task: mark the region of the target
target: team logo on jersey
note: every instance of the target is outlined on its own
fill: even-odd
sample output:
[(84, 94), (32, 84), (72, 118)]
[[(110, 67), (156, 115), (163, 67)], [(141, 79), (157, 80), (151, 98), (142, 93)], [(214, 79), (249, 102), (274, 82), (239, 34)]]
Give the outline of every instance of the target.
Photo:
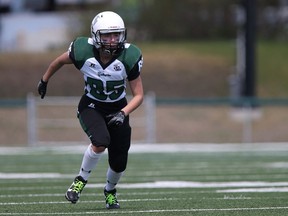
[(111, 75), (107, 73), (103, 72), (98, 72), (98, 76), (101, 77), (101, 76), (104, 77), (111, 77)]
[(114, 70), (117, 71), (121, 71), (121, 66), (119, 64), (115, 64), (114, 66)]
[(90, 66), (89, 67), (95, 68), (95, 64), (94, 63), (90, 63)]
[(91, 103), (87, 106), (94, 109), (95, 109), (95, 104), (93, 103)]

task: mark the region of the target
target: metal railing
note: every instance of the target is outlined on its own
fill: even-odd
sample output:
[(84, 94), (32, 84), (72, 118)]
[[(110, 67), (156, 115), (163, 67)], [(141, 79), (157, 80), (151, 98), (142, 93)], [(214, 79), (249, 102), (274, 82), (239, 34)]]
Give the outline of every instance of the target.
[[(53, 128), (53, 130), (68, 130), (72, 128), (79, 127), (80, 131), (80, 124), (77, 122), (76, 115), (66, 117), (65, 113), (69, 106), (73, 111), (76, 110), (80, 97), (45, 97), (45, 100), (40, 99), (39, 97), (35, 97), (31, 92), (27, 96), (27, 120), (28, 146), (37, 146), (42, 145), (48, 142), (58, 143), (52, 137), (52, 141), (43, 140), (39, 135), (40, 130), (44, 128), (46, 130)], [(156, 143), (156, 102), (154, 93), (150, 93), (145, 96), (143, 104), (136, 110), (132, 113), (133, 117), (130, 121), (133, 128), (140, 128), (141, 131), (145, 131), (142, 139), (137, 140), (133, 140), (133, 142), (140, 143)], [(49, 112), (55, 113), (55, 108), (57, 112), (58, 108), (60, 113), (55, 117), (55, 115), (49, 115)], [(86, 135), (80, 139), (84, 142)], [(65, 106), (64, 110), (60, 108)], [(67, 141), (67, 143), (71, 143), (71, 141)], [(128, 95), (128, 100), (130, 98)], [(43, 111), (40, 113), (41, 109)]]

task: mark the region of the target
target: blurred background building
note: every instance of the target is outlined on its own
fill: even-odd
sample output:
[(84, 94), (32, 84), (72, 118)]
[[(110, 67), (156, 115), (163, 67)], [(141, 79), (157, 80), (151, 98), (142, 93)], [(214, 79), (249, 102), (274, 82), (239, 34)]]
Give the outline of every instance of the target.
[[(130, 0), (0, 0), (0, 51), (4, 52), (17, 50), (24, 51), (43, 51), (62, 45), (67, 41), (71, 40), (71, 35), (80, 34), (81, 31), (87, 33), (87, 24), (96, 13), (106, 9), (115, 10), (122, 15), (129, 26), (130, 38), (158, 40), (178, 40), (198, 38), (235, 38), (237, 30), (237, 23), (241, 17), (241, 10), (239, 10), (242, 0), (225, 0), (213, 1), (184, 0), (180, 3), (172, 0), (140, 0), (136, 1)], [(288, 0), (257, 0), (258, 19), (257, 26), (259, 35), (263, 38), (271, 38), (286, 39), (288, 32)]]
[[(0, 50), (5, 52), (10, 51), (45, 51), (60, 46), (69, 39), (69, 33), (81, 30), (77, 27), (78, 17), (64, 10), (70, 7), (73, 8), (82, 7), (87, 4), (98, 4), (104, 1), (102, 0), (85, 0), (87, 1), (79, 0), (0, 0), (0, 7), (1, 14), (0, 24), (1, 28), (0, 39)], [(70, 25), (73, 24), (73, 29)]]

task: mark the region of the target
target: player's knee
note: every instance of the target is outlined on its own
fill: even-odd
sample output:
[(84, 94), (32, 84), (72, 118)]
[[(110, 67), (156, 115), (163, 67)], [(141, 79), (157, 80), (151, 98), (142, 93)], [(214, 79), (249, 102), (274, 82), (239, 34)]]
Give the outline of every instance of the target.
[(104, 146), (96, 146), (92, 144), (91, 146), (93, 151), (96, 153), (101, 153), (105, 151), (106, 147)]
[(95, 132), (95, 131), (89, 133), (90, 135), (89, 137), (92, 144), (92, 148), (94, 152), (98, 153), (102, 152), (109, 146), (110, 140), (110, 136), (107, 132), (107, 134), (103, 133), (102, 136), (98, 136)]
[(118, 173), (123, 172), (125, 171), (126, 167), (126, 165), (113, 165), (115, 166), (111, 166), (111, 169)]
[(125, 171), (127, 164), (127, 157), (121, 157), (119, 158), (120, 157), (111, 159), (109, 159), (109, 164), (112, 170), (114, 170), (116, 172), (121, 172)]

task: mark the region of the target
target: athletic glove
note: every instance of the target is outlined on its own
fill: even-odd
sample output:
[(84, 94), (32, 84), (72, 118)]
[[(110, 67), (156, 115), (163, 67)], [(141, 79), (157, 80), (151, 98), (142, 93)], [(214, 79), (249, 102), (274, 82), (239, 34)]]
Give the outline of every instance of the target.
[(108, 126), (115, 126), (117, 127), (122, 125), (124, 121), (125, 117), (125, 115), (124, 111), (119, 111), (119, 112), (111, 114), (107, 116), (106, 117), (111, 120), (108, 121)]
[(40, 95), (42, 100), (44, 97), (45, 97), (47, 89), (47, 83), (49, 82), (46, 82), (41, 79), (38, 84), (38, 92)]

